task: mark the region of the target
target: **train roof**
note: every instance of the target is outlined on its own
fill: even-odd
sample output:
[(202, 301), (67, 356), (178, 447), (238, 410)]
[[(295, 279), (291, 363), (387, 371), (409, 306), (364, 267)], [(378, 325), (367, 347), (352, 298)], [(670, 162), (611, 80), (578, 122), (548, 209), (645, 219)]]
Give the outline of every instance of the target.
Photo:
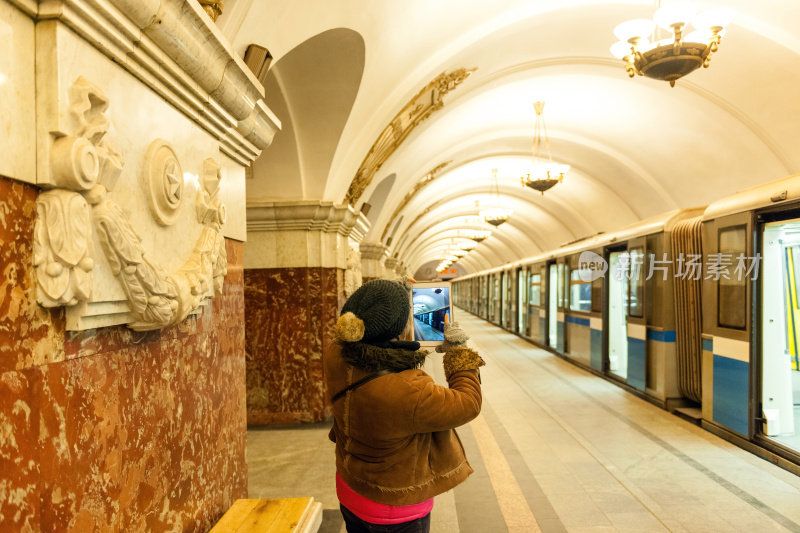
[(710, 220), (729, 215), (749, 211), (782, 203), (786, 203), (800, 199), (800, 173), (791, 176), (746, 189), (710, 204), (704, 213), (703, 220)]

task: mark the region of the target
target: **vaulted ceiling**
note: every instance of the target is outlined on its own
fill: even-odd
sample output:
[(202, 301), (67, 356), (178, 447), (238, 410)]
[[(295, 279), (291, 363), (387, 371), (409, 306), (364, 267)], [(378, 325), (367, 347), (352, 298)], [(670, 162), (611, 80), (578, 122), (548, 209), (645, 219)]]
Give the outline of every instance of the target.
[[(439, 259), (471, 229), (485, 228), (475, 216), (475, 201), (486, 207), (496, 201), (490, 190), (491, 169), (497, 169), (501, 203), (515, 210), (510, 219), (459, 263), (470, 272), (549, 250), (580, 237), (617, 228), (670, 209), (703, 205), (746, 187), (800, 172), (800, 3), (796, 0), (740, 0), (698, 2), (700, 9), (725, 5), (738, 11), (709, 67), (692, 73), (674, 86), (642, 77), (628, 80), (622, 62), (609, 55), (615, 25), (627, 19), (651, 17), (656, 7), (653, 1), (537, 0), (436, 0), (383, 0), (377, 3), (360, 0), (228, 0), (218, 24), (240, 54), (252, 42), (268, 48), (275, 59), (265, 82), (268, 103), (285, 127), (254, 167), (254, 178), (248, 182), (248, 202), (309, 199), (342, 202), (355, 174), (377, 137), (414, 95), (439, 74), (463, 68), (476, 69), (466, 81), (443, 96), (444, 106), (418, 125), (383, 164), (355, 206), (370, 202), (372, 227), (364, 241), (383, 244), (412, 270)], [(530, 166), (535, 115), (532, 102), (546, 101), (544, 113), (553, 159), (573, 167), (564, 182), (543, 195), (521, 186), (520, 178)], [(447, 162), (425, 186), (416, 186), (431, 170)], [(397, 214), (408, 192), (417, 191)]]

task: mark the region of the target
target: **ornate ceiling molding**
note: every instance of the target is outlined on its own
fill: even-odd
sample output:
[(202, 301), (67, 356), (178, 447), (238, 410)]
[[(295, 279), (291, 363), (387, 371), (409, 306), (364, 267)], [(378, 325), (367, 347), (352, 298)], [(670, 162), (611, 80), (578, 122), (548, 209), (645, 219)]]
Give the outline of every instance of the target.
[(224, 8), (224, 4), (223, 0), (199, 0), (200, 4), (211, 19), (216, 22), (218, 18), (222, 13)]
[(373, 144), (356, 173), (349, 187), (344, 201), (354, 207), (372, 181), (377, 172), (408, 136), (419, 124), (444, 105), (442, 97), (454, 89), (466, 80), (476, 68), (468, 69), (462, 68), (449, 73), (442, 73), (429, 83), (415, 96), (408, 102), (384, 129)]
[(452, 159), (436, 166), (424, 175), (406, 195), (400, 204), (395, 210), (386, 225), (381, 236), (381, 242), (384, 242), (389, 229), (397, 217), (415, 195), (424, 187), (435, 179), (445, 167), (452, 163)]

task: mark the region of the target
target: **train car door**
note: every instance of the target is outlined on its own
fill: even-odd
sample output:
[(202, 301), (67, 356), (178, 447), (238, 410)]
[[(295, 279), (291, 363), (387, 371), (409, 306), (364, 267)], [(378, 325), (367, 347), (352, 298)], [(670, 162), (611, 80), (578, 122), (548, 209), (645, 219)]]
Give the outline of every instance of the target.
[(647, 330), (645, 312), (645, 277), (646, 241), (644, 237), (629, 240), (628, 245), (629, 274), (628, 280), (627, 353), (627, 383), (640, 391), (645, 391), (647, 384)]
[(761, 430), (762, 435), (777, 444), (788, 448), (795, 454), (800, 454), (800, 258), (800, 218), (789, 220), (777, 220), (761, 225), (762, 259), (762, 271), (757, 277), (756, 287), (760, 285), (760, 399), (763, 423)]
[(493, 290), (492, 303), (491, 317), (490, 319), (493, 324), (500, 324), (500, 274), (494, 273), (492, 276), (492, 292)]
[[(752, 357), (753, 348), (751, 323), (757, 327), (757, 321), (751, 321), (752, 281), (747, 275), (736, 274), (737, 257), (747, 258), (754, 255), (753, 245), (755, 234), (752, 224), (752, 212), (742, 212), (703, 221), (703, 331), (712, 340), (704, 350), (702, 386), (702, 406), (704, 419), (710, 418), (712, 422), (750, 439), (757, 433), (755, 417), (761, 416), (753, 404), (757, 397), (755, 391), (759, 386), (759, 381), (753, 374), (759, 366)], [(763, 302), (768, 305), (782, 307), (781, 295), (773, 293)]]
[(548, 264), (548, 277), (546, 289), (547, 297), (547, 345), (553, 348), (558, 348), (558, 342), (558, 265), (554, 262)]
[(506, 296), (508, 280), (507, 272), (500, 272), (500, 296), (499, 307), (500, 305), (499, 323), (502, 327), (506, 327), (506, 311), (507, 301)]
[(608, 296), (605, 322), (608, 326), (607, 339), (607, 362), (606, 367), (609, 373), (626, 381), (628, 376), (627, 310), (628, 306), (628, 279), (629, 255), (626, 248), (609, 251), (607, 255), (609, 266), (607, 273)]
[(517, 333), (524, 336), (528, 336), (528, 304), (527, 300), (528, 284), (528, 275), (527, 268), (517, 268), (516, 284), (517, 296)]

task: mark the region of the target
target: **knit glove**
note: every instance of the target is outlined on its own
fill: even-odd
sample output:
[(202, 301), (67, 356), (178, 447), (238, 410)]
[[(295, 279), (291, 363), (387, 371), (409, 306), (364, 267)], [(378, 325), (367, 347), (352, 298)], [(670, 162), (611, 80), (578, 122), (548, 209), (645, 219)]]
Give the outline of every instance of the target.
[(448, 380), (452, 374), (465, 370), (476, 370), (481, 366), (485, 366), (485, 361), (480, 357), (476, 351), (466, 346), (466, 342), (469, 338), (456, 322), (444, 325), (444, 335), (445, 341), (440, 345), (435, 348), (437, 352), (444, 352), (443, 362), (445, 375)]
[(467, 334), (462, 330), (457, 322), (444, 324), (444, 342), (435, 348), (436, 352), (445, 353), (451, 348), (457, 346), (465, 346), (466, 342), (469, 338)]

